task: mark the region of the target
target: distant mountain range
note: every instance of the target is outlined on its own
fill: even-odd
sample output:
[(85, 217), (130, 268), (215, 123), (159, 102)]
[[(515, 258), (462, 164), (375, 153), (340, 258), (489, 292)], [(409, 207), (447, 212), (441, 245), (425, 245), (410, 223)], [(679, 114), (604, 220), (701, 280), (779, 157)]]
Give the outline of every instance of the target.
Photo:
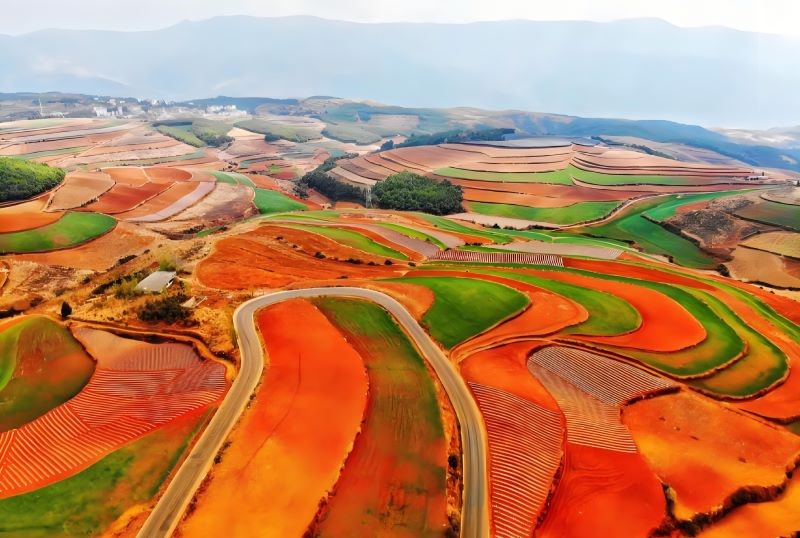
[(800, 40), (715, 27), (685, 29), (652, 18), (605, 23), (512, 21), (465, 24), (361, 24), (304, 17), (270, 18), (224, 17), (198, 22), (185, 22), (163, 30), (130, 32), (45, 30), (19, 36), (0, 36), (0, 92), (52, 90), (96, 94), (185, 99), (217, 94), (292, 97), (326, 94), (369, 99), (416, 107), (474, 106), (482, 108), (540, 110), (591, 117), (660, 118), (712, 126), (756, 128), (800, 124), (800, 68)]

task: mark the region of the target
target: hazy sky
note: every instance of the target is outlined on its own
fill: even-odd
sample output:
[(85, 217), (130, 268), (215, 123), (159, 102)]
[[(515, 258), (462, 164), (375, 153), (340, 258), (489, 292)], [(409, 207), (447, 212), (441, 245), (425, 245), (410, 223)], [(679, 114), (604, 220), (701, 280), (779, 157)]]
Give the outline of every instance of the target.
[(363, 22), (411, 21), (418, 22), (465, 22), (512, 19), (555, 20), (593, 20), (604, 21), (624, 18), (659, 17), (680, 26), (720, 25), (739, 29), (800, 36), (800, 2), (795, 0), (490, 0), (153, 0), (0, 0), (0, 34), (18, 34), (46, 28), (137, 30), (162, 28), (187, 19), (199, 20), (221, 15), (249, 15), (260, 16), (313, 15), (327, 18)]

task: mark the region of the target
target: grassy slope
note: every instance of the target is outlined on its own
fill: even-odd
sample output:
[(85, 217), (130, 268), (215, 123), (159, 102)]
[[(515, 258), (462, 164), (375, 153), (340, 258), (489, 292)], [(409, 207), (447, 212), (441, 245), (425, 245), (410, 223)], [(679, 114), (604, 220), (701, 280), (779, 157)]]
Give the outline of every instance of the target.
[(583, 306), (589, 314), (589, 318), (583, 323), (566, 328), (562, 333), (598, 336), (603, 335), (616, 335), (626, 333), (637, 329), (642, 321), (638, 311), (625, 300), (611, 294), (567, 283), (535, 276), (511, 272), (495, 271), (480, 269), (470, 269), (471, 271), (490, 274), (534, 285), (570, 299)]
[(317, 226), (301, 224), (291, 224), (286, 226), (298, 229), (304, 230), (322, 235), (344, 245), (369, 253), (381, 256), (402, 260), (407, 260), (408, 258), (405, 254), (375, 241), (355, 231), (322, 226)]
[(182, 418), (117, 450), (78, 474), (30, 493), (0, 500), (0, 534), (5, 538), (43, 538), (99, 536), (129, 508), (152, 499), (206, 419), (207, 413)]
[(86, 385), (94, 370), (94, 363), (67, 329), (46, 317), (34, 316), (22, 320), (0, 333), (0, 432), (20, 426), (42, 415), (73, 397)]
[(266, 189), (255, 188), (255, 194), (254, 203), (261, 214), (274, 213), (292, 211), (301, 211), (307, 209), (305, 205), (279, 192)]
[(675, 262), (681, 265), (694, 268), (711, 268), (717, 265), (716, 260), (702, 251), (696, 244), (667, 230), (658, 224), (647, 219), (642, 215), (649, 210), (657, 210), (658, 206), (665, 203), (670, 204), (674, 202), (676, 196), (669, 196), (661, 198), (645, 200), (634, 204), (621, 211), (619, 215), (611, 221), (600, 224), (577, 229), (578, 232), (634, 243), (639, 246), (647, 253), (671, 256)]
[(112, 217), (106, 215), (90, 213), (69, 212), (56, 222), (36, 229), (19, 232), (0, 234), (0, 253), (18, 253), (44, 251), (75, 246), (107, 232), (115, 226), (116, 220)]
[(747, 219), (792, 229), (796, 231), (800, 231), (800, 206), (780, 203), (763, 200), (755, 204), (737, 211), (736, 214)]
[[(444, 432), (434, 386), (422, 357), (387, 312), (372, 304), (357, 300), (325, 298), (313, 301), (336, 326), (364, 359), (369, 377), (370, 400), (356, 447), (344, 470), (345, 478), (337, 487), (326, 517), (319, 526), (320, 536), (375, 536), (398, 531), (416, 536), (441, 537), (440, 525), (445, 524), (445, 463)], [(402, 505), (393, 501), (398, 497), (403, 499)]]
[(499, 322), (523, 310), (529, 303), (528, 297), (509, 287), (491, 282), (481, 281), (463, 278), (414, 276), (390, 280), (421, 285), (431, 289), (435, 295), (434, 304), (422, 319), (423, 325), (428, 329), (432, 336), (448, 349), (490, 328)]
[(560, 208), (544, 208), (530, 207), (510, 204), (475, 202), (466, 202), (470, 210), (480, 214), (551, 223), (553, 224), (568, 225), (598, 219), (604, 217), (620, 204), (613, 202), (582, 202)]

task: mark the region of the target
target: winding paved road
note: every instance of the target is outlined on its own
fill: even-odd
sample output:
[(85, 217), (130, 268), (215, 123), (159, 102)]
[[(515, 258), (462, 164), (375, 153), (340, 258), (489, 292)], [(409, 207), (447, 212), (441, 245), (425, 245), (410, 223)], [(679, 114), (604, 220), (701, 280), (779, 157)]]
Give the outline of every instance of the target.
[(391, 313), (412, 339), (436, 372), (450, 398), (460, 424), (463, 450), (463, 472), (464, 486), (462, 520), (462, 538), (489, 538), (489, 529), (487, 451), (487, 438), (479, 410), (467, 387), (456, 368), (411, 315), (398, 301), (383, 293), (372, 290), (350, 287), (335, 287), (282, 291), (255, 298), (240, 305), (234, 313), (233, 320), (238, 336), (241, 355), (241, 368), (228, 394), (202, 435), (158, 502), (139, 533), (139, 538), (163, 538), (171, 535), (200, 484), (209, 471), (216, 455), (247, 404), (261, 377), (264, 367), (263, 349), (256, 329), (254, 316), (258, 310), (275, 303), (291, 299), (325, 296), (352, 297), (368, 300), (381, 306)]

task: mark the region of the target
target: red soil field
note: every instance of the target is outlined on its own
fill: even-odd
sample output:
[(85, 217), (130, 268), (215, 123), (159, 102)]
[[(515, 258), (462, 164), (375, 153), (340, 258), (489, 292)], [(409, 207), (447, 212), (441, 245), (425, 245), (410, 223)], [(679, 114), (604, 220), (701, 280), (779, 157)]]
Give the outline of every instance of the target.
[[(290, 300), (269, 307), (258, 314), (257, 323), (265, 343), (269, 363), (255, 400), (230, 438), (231, 443), (220, 464), (214, 468), (211, 480), (198, 502), (198, 507), (184, 522), (179, 532), (186, 536), (252, 537), (255, 528), (262, 537), (302, 536), (317, 511), (318, 504), (332, 488), (359, 429), (367, 399), (368, 381), (361, 358), (323, 314), (310, 303), (303, 300)], [(297, 331), (297, 320), (302, 320), (304, 331)]]
[(560, 208), (572, 205), (576, 202), (568, 198), (547, 198), (524, 194), (513, 193), (465, 188), (463, 190), (464, 201), (510, 204), (524, 206), (544, 208)]
[(90, 381), (76, 397), (22, 427), (0, 433), (0, 497), (7, 497), (36, 489), (73, 475), (125, 444), (178, 418), (206, 407), (218, 401), (227, 389), (224, 366), (219, 363), (200, 361), (190, 346), (179, 344), (150, 344), (124, 339), (102, 331), (84, 328), (76, 330), (76, 336), (99, 363)]
[(192, 179), (192, 175), (190, 172), (176, 168), (152, 167), (143, 168), (145, 174), (151, 182), (158, 183), (171, 183), (177, 181), (188, 181)]
[(99, 172), (69, 172), (62, 184), (52, 195), (48, 204), (48, 210), (63, 210), (76, 208), (86, 204), (98, 198), (114, 186), (114, 182), (107, 174)]
[(118, 218), (133, 221), (153, 221), (162, 220), (171, 216), (188, 207), (199, 200), (214, 189), (214, 184), (207, 182), (177, 182), (172, 184), (164, 191), (130, 211), (119, 213)]
[(101, 196), (99, 200), (81, 208), (81, 210), (99, 213), (112, 214), (121, 213), (132, 209), (150, 198), (154, 197), (168, 188), (168, 184), (145, 183), (139, 186), (131, 186), (119, 183)]
[[(536, 271), (534, 274), (554, 280), (565, 282), (610, 293), (628, 301), (641, 315), (642, 323), (638, 329), (629, 333), (613, 336), (575, 336), (579, 339), (603, 344), (642, 350), (666, 352), (677, 351), (696, 345), (706, 338), (704, 326), (676, 301), (656, 291), (635, 285), (561, 272)], [(568, 258), (565, 262), (571, 264), (574, 260)], [(664, 334), (669, 334), (671, 338), (664, 338)]]
[(570, 203), (589, 201), (617, 201), (643, 195), (635, 190), (592, 188), (556, 184), (536, 183), (509, 183), (473, 180), (454, 179), (450, 181), (466, 189), (524, 194), (540, 198), (553, 198), (559, 200), (566, 200)]
[[(572, 180), (575, 185), (586, 189), (619, 190), (632, 192), (661, 194), (680, 193), (741, 190), (752, 189), (753, 183), (708, 183), (709, 179), (697, 178), (697, 182), (702, 184), (673, 186), (671, 185), (648, 185), (644, 184), (634, 185), (598, 185), (581, 181), (573, 176)], [(609, 173), (616, 173), (612, 171)]]
[(172, 147), (181, 144), (177, 140), (169, 139), (167, 140), (155, 141), (136, 144), (126, 144), (122, 145), (108, 144), (94, 147), (82, 152), (80, 156), (108, 155), (118, 153), (132, 152)]
[(14, 232), (32, 229), (51, 224), (58, 220), (62, 217), (63, 213), (45, 213), (43, 211), (47, 203), (47, 197), (43, 196), (28, 202), (0, 208), (0, 233), (5, 233)]
[(751, 417), (696, 394), (681, 392), (638, 401), (624, 409), (623, 419), (650, 468), (673, 490), (676, 517), (684, 519), (716, 509), (741, 486), (770, 486), (783, 483), (788, 465), (792, 465), (800, 449), (800, 438), (782, 428)]
[(484, 419), (488, 436), (491, 520), (495, 538), (517, 538), (531, 535), (536, 521), (543, 509), (562, 460), (563, 426), (560, 414), (496, 388), (470, 382), (470, 386)]
[(109, 167), (102, 170), (111, 177), (116, 183), (134, 186), (142, 185), (149, 181), (143, 169), (136, 167)]
[(6, 256), (12, 260), (29, 261), (43, 264), (99, 271), (103, 271), (112, 267), (123, 257), (132, 254), (138, 255), (153, 244), (156, 236), (143, 231), (134, 225), (123, 222), (118, 222), (114, 229), (96, 239), (74, 248), (58, 250), (43, 253), (17, 254)]
[[(690, 277), (684, 277), (670, 272), (662, 271), (655, 267), (645, 267), (618, 262), (570, 258), (565, 258), (565, 267), (578, 269), (605, 274), (609, 274), (650, 281), (686, 286), (706, 291), (715, 291), (714, 287)], [(675, 265), (670, 265), (669, 270), (676, 270)]]
[(254, 191), (249, 187), (242, 185), (235, 185), (223, 183), (216, 183), (212, 192), (195, 204), (178, 214), (173, 220), (178, 221), (187, 221), (196, 220), (212, 225), (219, 223), (226, 223), (244, 218), (256, 212), (253, 202)]
[[(232, 289), (277, 288), (297, 283), (307, 286), (312, 282), (333, 281), (344, 275), (350, 278), (387, 278), (400, 276), (406, 271), (396, 266), (383, 266), (385, 258), (371, 255), (342, 245), (322, 236), (296, 229), (273, 226), (260, 226), (254, 230), (236, 236), (224, 238), (217, 242), (211, 255), (202, 260), (197, 266), (196, 275), (201, 284), (220, 289)], [(376, 266), (357, 265), (332, 259), (346, 260), (351, 257), (376, 262)], [(317, 259), (313, 256), (318, 252), (326, 253), (327, 259)], [(296, 249), (291, 245), (299, 245)]]
[(542, 524), (536, 529), (536, 536), (544, 538), (594, 538), (599, 536), (625, 538), (645, 536), (661, 522), (666, 512), (666, 503), (660, 483), (639, 454), (626, 453), (567, 443), (562, 473)]

